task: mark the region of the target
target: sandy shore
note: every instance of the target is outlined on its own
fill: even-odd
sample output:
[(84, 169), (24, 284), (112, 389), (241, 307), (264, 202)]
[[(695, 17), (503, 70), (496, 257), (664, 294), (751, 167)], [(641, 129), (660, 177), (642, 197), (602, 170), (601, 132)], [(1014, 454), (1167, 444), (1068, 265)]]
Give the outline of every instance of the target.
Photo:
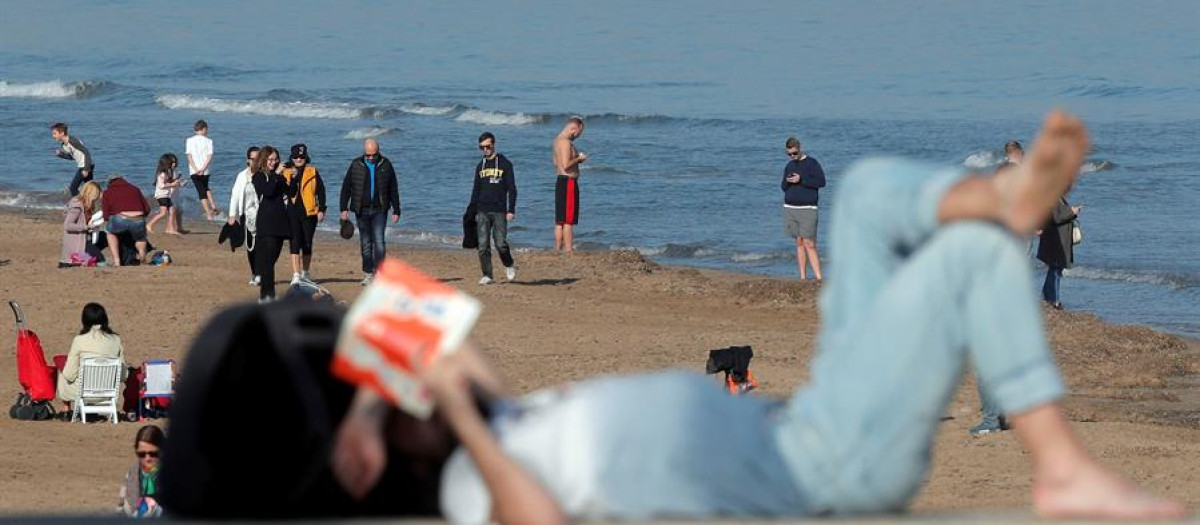
[[(474, 334), (516, 390), (523, 391), (598, 374), (669, 368), (702, 370), (708, 349), (732, 345), (753, 345), (756, 354), (753, 365), (764, 395), (783, 396), (804, 383), (818, 325), (815, 285), (729, 273), (661, 267), (633, 253), (595, 253), (566, 258), (541, 252), (518, 254), (519, 278), (515, 283), (479, 287), (475, 252), (421, 249), (391, 244), (389, 251), (482, 299), (486, 310)], [(216, 227), (192, 223), (195, 233), (180, 239), (158, 234), (152, 241), (170, 251), (176, 263), (166, 268), (55, 269), (60, 243), (61, 213), (0, 210), (0, 259), (11, 259), (0, 268), (0, 299), (20, 301), (49, 354), (65, 353), (78, 326), (80, 309), (89, 300), (103, 303), (123, 340), (130, 363), (153, 357), (182, 359), (192, 337), (206, 319), (227, 304), (256, 299), (258, 289), (248, 286), (244, 254), (216, 244)], [(1092, 450), (1107, 463), (1156, 490), (1200, 507), (1199, 439), (1200, 417), (1200, 346), (1141, 327), (1113, 326), (1086, 314), (1047, 313), (1056, 356), (1073, 391), (1066, 404), (1077, 429)], [(110, 513), (122, 475), (132, 463), (131, 444), (137, 425), (35, 423), (0, 418), (0, 513)], [(979, 405), (969, 376), (949, 409), (938, 440), (934, 468), (914, 507), (918, 511), (1020, 510), (1028, 507), (1029, 476), (1024, 456), (1012, 433), (971, 439), (965, 431), (976, 422)], [(340, 299), (352, 299), (360, 290), (358, 242), (326, 237), (317, 240), (314, 276)], [(13, 346), (0, 354), (0, 398), (10, 403), (18, 391)], [(15, 346), (14, 324), (0, 321), (0, 342)], [(283, 257), (277, 271), (281, 279), (291, 274)]]

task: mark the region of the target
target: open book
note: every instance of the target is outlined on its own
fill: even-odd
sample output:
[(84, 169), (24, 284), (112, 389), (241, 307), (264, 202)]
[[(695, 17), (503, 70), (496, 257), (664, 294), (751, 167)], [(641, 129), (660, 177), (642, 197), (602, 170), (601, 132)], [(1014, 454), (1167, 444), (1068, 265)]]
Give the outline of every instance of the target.
[(393, 404), (419, 418), (427, 418), (433, 410), (433, 398), (414, 374), (413, 363), (431, 364), (440, 356), (456, 350), (470, 332), (481, 311), (481, 305), (477, 300), (395, 259), (387, 259), (379, 268), (375, 278), (353, 305), (343, 321), (332, 366), (334, 375), (347, 382), (371, 388)]

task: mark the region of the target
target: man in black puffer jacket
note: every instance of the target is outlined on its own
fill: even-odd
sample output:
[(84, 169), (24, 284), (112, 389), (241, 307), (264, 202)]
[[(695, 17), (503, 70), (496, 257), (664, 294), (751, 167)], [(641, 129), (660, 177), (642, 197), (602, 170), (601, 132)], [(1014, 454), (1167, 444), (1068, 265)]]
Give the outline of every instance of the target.
[(401, 212), (397, 176), (390, 160), (379, 153), (376, 139), (369, 138), (364, 141), (364, 154), (351, 162), (342, 185), (340, 196), (341, 220), (349, 220), (349, 210), (355, 213), (362, 248), (362, 267), (365, 275), (362, 282), (364, 286), (370, 283), (377, 267), (386, 256), (385, 237), (388, 209), (392, 210), (392, 223), (398, 223)]

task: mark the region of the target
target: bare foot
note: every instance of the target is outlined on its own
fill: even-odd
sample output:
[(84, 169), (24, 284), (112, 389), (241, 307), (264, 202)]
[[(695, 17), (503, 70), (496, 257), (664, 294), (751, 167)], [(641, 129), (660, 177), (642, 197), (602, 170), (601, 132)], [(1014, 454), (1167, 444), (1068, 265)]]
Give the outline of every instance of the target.
[(1033, 502), (1037, 513), (1041, 518), (1056, 519), (1156, 520), (1167, 520), (1185, 518), (1189, 513), (1180, 503), (1153, 495), (1120, 476), (1095, 463), (1090, 462), (1080, 466), (1069, 476), (1042, 476), (1035, 480), (1033, 488)]
[(1089, 144), (1086, 127), (1080, 120), (1061, 111), (1056, 110), (1047, 117), (1030, 153), (1018, 167), (1000, 172), (992, 179), (1003, 202), (1001, 219), (1008, 228), (1019, 235), (1028, 235), (1042, 225), (1055, 205), (1069, 188), (1078, 174)]

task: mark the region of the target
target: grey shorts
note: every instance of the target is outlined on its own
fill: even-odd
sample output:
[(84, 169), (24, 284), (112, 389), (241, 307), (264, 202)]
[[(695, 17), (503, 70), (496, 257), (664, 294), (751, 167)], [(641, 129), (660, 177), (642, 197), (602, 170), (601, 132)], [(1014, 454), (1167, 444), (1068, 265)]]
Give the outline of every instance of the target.
[(792, 208), (784, 207), (783, 210), (785, 232), (788, 237), (797, 238), (815, 239), (817, 233), (818, 217), (818, 210), (815, 208)]

